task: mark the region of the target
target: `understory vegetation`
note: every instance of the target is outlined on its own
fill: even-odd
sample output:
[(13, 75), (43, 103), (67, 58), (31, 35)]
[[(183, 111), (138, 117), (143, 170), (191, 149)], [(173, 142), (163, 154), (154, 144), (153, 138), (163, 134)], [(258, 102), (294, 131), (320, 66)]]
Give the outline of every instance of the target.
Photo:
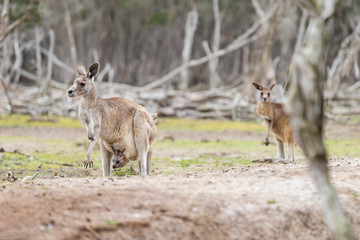
[[(168, 175), (210, 171), (226, 171), (232, 168), (243, 167), (250, 167), (254, 165), (252, 161), (261, 158), (272, 157), (276, 156), (276, 147), (273, 140), (271, 145), (267, 147), (261, 142), (266, 130), (264, 126), (255, 121), (245, 122), (181, 119), (164, 118), (159, 120), (158, 129), (160, 135), (155, 140), (153, 147), (152, 174), (163, 174)], [(95, 147), (92, 157), (95, 166), (91, 169), (83, 169), (83, 162), (89, 142), (86, 138), (85, 131), (78, 120), (60, 117), (40, 117), (36, 118), (26, 115), (1, 115), (0, 120), (0, 132), (5, 132), (0, 135), (0, 176), (3, 180), (7, 171), (12, 171), (16, 177), (21, 178), (28, 175), (32, 175), (41, 168), (40, 178), (67, 177), (101, 177), (101, 158), (98, 143)], [(337, 158), (356, 157), (360, 155), (359, 139), (326, 139), (326, 145), (330, 158)], [(131, 162), (120, 170), (112, 171), (112, 176), (127, 176), (137, 174), (137, 166), (136, 162)], [(56, 129), (63, 133), (58, 136), (45, 136), (35, 134), (40, 129)], [(1, 131), (2, 130), (15, 129), (19, 131), (31, 131), (35, 133), (30, 136), (18, 136), (14, 134), (6, 134), (10, 131)], [(233, 139), (226, 137), (228, 132), (235, 132), (240, 136), (251, 136), (243, 139), (239, 138)], [(15, 143), (23, 148), (18, 147), (12, 150), (1, 147), (10, 143)], [(296, 146), (296, 161), (304, 161), (301, 151)], [(78, 138), (65, 137), (67, 132), (79, 131)], [(212, 133), (219, 137), (214, 138), (208, 137), (206, 133)], [(191, 136), (202, 135), (197, 138)], [(188, 134), (178, 134), (184, 132)]]

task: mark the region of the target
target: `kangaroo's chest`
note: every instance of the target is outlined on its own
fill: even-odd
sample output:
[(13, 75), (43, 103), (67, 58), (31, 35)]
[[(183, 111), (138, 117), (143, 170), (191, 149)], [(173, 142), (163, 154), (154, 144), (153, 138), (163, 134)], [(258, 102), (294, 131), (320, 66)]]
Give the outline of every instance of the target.
[(89, 124), (93, 118), (93, 113), (89, 110), (85, 108), (82, 106), (79, 107), (78, 115), (81, 120), (85, 121)]

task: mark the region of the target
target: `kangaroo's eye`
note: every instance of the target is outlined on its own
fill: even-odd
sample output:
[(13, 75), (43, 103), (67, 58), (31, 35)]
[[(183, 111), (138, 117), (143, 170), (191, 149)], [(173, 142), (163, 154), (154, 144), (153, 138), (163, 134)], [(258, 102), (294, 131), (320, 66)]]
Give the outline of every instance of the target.
[(85, 86), (85, 83), (81, 82), (83, 83), (80, 83), (81, 86)]

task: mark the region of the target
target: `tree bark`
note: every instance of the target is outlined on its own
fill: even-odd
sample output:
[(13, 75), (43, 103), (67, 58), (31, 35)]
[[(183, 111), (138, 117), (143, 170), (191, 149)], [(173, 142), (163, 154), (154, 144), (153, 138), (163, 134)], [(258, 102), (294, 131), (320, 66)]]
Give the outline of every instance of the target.
[(304, 44), (299, 50), (294, 57), (290, 68), (288, 100), (287, 108), (291, 116), (291, 122), (295, 136), (306, 157), (309, 161), (313, 177), (318, 190), (326, 222), (332, 233), (334, 238), (340, 240), (353, 239), (354, 237), (351, 225), (343, 213), (336, 191), (330, 181), (327, 163), (327, 156), (323, 140), (323, 117), (324, 113), (323, 104), (324, 67), (325, 61), (325, 51), (329, 35), (327, 20), (333, 15), (337, 0), (316, 0), (308, 1), (304, 0), (299, 2), (311, 12), (309, 24), (306, 33)]

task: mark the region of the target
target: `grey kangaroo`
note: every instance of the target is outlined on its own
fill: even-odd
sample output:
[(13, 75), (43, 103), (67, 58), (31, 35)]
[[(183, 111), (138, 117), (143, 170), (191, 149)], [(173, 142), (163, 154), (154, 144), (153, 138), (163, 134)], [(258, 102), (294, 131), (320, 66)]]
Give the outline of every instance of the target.
[(96, 142), (99, 137), (100, 148), (102, 160), (103, 176), (109, 176), (111, 170), (110, 166), (112, 157), (114, 154), (113, 149), (119, 150), (126, 149), (121, 155), (125, 164), (130, 160), (138, 162), (140, 176), (145, 176), (150, 174), (151, 170), (151, 146), (157, 131), (154, 119), (146, 110), (144, 107), (124, 98), (116, 97), (107, 99), (103, 99), (98, 95), (94, 80), (99, 70), (99, 64), (95, 63), (90, 66), (88, 72), (82, 63), (77, 66), (78, 77), (74, 81), (74, 83), (68, 91), (68, 97), (75, 97), (80, 96), (80, 102), (78, 114), (80, 122), (86, 129), (90, 143), (84, 163), (84, 167), (92, 167), (91, 153)]

